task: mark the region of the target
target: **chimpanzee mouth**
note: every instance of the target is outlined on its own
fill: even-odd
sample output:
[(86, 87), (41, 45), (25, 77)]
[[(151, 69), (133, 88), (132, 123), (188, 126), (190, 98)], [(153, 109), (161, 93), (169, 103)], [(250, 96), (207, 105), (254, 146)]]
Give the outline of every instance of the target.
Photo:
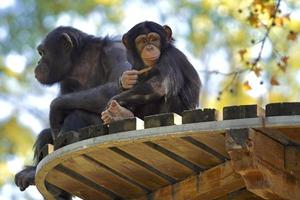
[(151, 57), (144, 57), (145, 60), (154, 61), (158, 59), (160, 57), (158, 56), (153, 56)]

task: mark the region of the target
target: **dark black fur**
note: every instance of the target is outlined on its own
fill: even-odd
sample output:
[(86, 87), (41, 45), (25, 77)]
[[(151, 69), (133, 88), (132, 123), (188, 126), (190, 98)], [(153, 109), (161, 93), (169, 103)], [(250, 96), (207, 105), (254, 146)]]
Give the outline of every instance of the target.
[(198, 74), (192, 65), (187, 59), (185, 55), (173, 45), (173, 37), (170, 41), (166, 39), (166, 34), (162, 26), (153, 22), (146, 21), (136, 25), (124, 35), (128, 38), (127, 49), (128, 60), (132, 63), (134, 69), (139, 70), (145, 67), (135, 46), (135, 39), (138, 35), (151, 32), (155, 32), (159, 34), (161, 38), (161, 55), (157, 64), (148, 74), (139, 77), (139, 82), (131, 89), (123, 92), (112, 98), (115, 100), (121, 105), (131, 110), (135, 116), (142, 118), (145, 116), (159, 113), (174, 112), (180, 114), (185, 110), (196, 108), (199, 103), (199, 95), (201, 84)]
[[(50, 123), (51, 129), (46, 129), (40, 133), (35, 144), (35, 166), (30, 166), (18, 173), (15, 177), (16, 184), (21, 190), (25, 190), (28, 186), (34, 184), (34, 177), (36, 166), (41, 160), (38, 156), (42, 147), (48, 143), (53, 144), (53, 141), (58, 135), (70, 130), (75, 130), (93, 124), (100, 123), (100, 114), (104, 109), (108, 100), (119, 92), (119, 88), (118, 79), (123, 72), (131, 68), (131, 66), (127, 61), (125, 47), (119, 42), (107, 37), (102, 38), (91, 36), (71, 27), (58, 27), (49, 33), (38, 48), (42, 56), (35, 71), (37, 76), (42, 74), (44, 78), (38, 79), (42, 84), (49, 85), (56, 83), (60, 84), (60, 95), (52, 101), (50, 108)], [(69, 36), (72, 42), (71, 52), (66, 52), (70, 48), (70, 44), (62, 34), (66, 34)], [(61, 193), (62, 199), (68, 199), (68, 195)], [(47, 51), (44, 56), (43, 51)], [(61, 194), (54, 194), (58, 196)]]

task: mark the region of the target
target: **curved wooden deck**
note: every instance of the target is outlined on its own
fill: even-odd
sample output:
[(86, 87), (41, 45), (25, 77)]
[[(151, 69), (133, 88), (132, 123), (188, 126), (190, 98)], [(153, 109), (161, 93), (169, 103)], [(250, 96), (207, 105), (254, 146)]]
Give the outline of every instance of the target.
[[(228, 198), (233, 199), (300, 199), (300, 184), (299, 180), (300, 164), (300, 114), (293, 112), (279, 116), (285, 109), (280, 109), (274, 113), (270, 112), (275, 108), (271, 106), (266, 110), (267, 116), (257, 106), (250, 106), (228, 107), (223, 109), (223, 120), (218, 121), (214, 110), (201, 110), (189, 111), (183, 114), (182, 121), (180, 116), (169, 114), (145, 118), (145, 128), (143, 129), (144, 122), (134, 119), (111, 124), (110, 131), (115, 134), (110, 134), (87, 139), (70, 144), (54, 151), (45, 157), (37, 166), (36, 183), (38, 189), (46, 199), (54, 199), (45, 187), (46, 182), (54, 185), (83, 199), (185, 199), (217, 199), (224, 200)], [(97, 131), (95, 127), (84, 129), (93, 133)]]

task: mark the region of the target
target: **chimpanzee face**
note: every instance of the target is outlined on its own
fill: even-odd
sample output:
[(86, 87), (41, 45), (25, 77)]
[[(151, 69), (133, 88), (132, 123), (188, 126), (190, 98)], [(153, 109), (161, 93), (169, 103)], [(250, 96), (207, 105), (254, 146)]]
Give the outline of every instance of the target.
[(135, 64), (141, 65), (143, 64), (147, 66), (154, 66), (158, 61), (160, 57), (168, 46), (168, 45), (172, 44), (173, 40), (172, 35), (172, 31), (170, 27), (166, 25), (162, 26), (154, 22), (146, 21), (140, 23), (136, 25), (125, 34), (123, 36), (122, 41), (128, 51), (127, 55), (134, 57), (128, 60), (133, 60)]
[(66, 33), (62, 33), (50, 32), (41, 44), (36, 48), (41, 57), (35, 69), (35, 76), (38, 81), (43, 84), (47, 85), (51, 85), (58, 82), (63, 79), (64, 76), (70, 71), (71, 67), (71, 51), (73, 46), (72, 42), (70, 38)]
[(150, 66), (154, 65), (159, 58), (160, 57), (161, 49), (161, 45), (160, 36), (159, 34), (154, 32), (151, 32), (147, 34), (142, 34), (136, 37), (135, 41), (135, 45), (138, 52), (145, 65)]

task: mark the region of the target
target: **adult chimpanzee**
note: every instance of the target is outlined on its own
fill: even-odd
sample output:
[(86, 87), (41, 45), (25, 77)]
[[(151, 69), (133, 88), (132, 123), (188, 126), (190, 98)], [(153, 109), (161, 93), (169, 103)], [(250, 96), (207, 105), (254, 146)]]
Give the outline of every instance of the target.
[(102, 118), (105, 123), (116, 120), (132, 116), (132, 114), (141, 118), (148, 115), (169, 112), (173, 112), (181, 114), (183, 110), (195, 108), (199, 102), (199, 95), (201, 84), (199, 77), (195, 69), (182, 52), (173, 46), (172, 29), (168, 26), (162, 26), (154, 22), (146, 21), (136, 25), (123, 36), (123, 44), (126, 46), (128, 59), (132, 64), (134, 70), (124, 73), (121, 78), (121, 83), (126, 90), (119, 94), (113, 97), (108, 106), (107, 110), (102, 113)]
[[(70, 130), (75, 130), (101, 121), (99, 115), (106, 105), (108, 100), (119, 92), (119, 78), (124, 71), (132, 67), (127, 61), (125, 48), (120, 41), (116, 41), (109, 37), (102, 38), (91, 36), (71, 27), (58, 27), (49, 33), (37, 48), (41, 58), (35, 70), (35, 75), (38, 81), (45, 85), (60, 84), (60, 96), (53, 100), (50, 107), (50, 123), (51, 129), (46, 129), (40, 133), (35, 144), (35, 151), (34, 155), (35, 161), (35, 166), (30, 166), (18, 173), (15, 177), (16, 184), (21, 190), (25, 190), (29, 185), (34, 185), (34, 179), (36, 167), (41, 158), (38, 157), (41, 149), (46, 143), (53, 143), (53, 141), (58, 135)], [(69, 195), (65, 195), (62, 199), (68, 199)]]

